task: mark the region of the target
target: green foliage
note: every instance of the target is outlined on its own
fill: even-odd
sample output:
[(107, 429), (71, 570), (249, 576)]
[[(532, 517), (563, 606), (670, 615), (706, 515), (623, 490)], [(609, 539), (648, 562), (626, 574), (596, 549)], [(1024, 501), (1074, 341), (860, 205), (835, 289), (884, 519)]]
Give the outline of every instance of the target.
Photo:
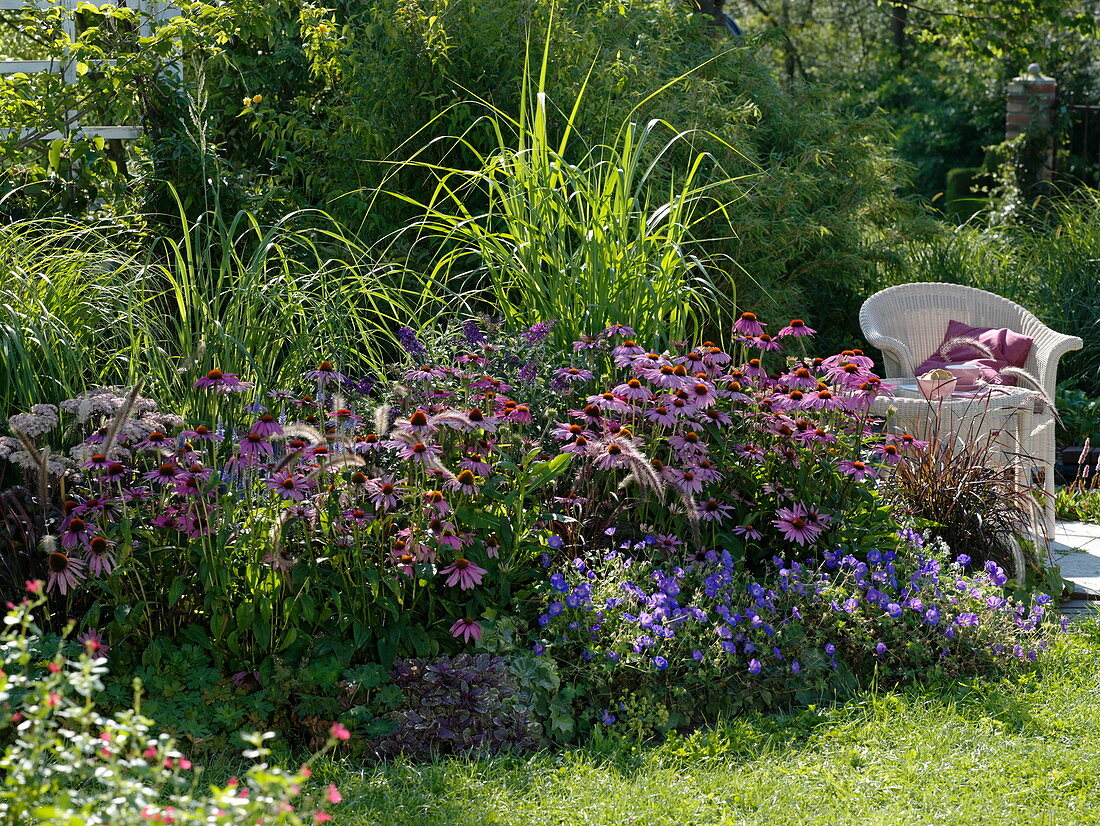
[[(214, 786), (203, 784), (201, 774), (167, 734), (157, 734), (153, 723), (135, 707), (108, 718), (99, 712), (107, 661), (86, 650), (69, 660), (58, 646), (44, 661), (39, 658), (33, 612), (44, 603), (38, 596), (8, 610), (0, 644), (4, 669), (0, 678), (0, 734), (3, 781), (0, 785), (0, 819), (11, 824), (38, 823), (71, 826), (78, 824), (141, 824), (147, 823), (240, 824), (259, 822), (295, 826), (320, 810), (320, 795), (308, 795), (289, 806), (289, 800), (300, 797), (313, 757), (297, 772), (287, 772), (266, 762), (270, 751), (265, 744), (274, 734), (250, 734), (243, 739), (253, 747), (244, 755), (252, 761), (242, 780)], [(337, 742), (335, 729), (324, 746), (330, 750)], [(44, 583), (30, 583), (32, 594), (40, 593)], [(330, 789), (329, 801), (338, 802)]]

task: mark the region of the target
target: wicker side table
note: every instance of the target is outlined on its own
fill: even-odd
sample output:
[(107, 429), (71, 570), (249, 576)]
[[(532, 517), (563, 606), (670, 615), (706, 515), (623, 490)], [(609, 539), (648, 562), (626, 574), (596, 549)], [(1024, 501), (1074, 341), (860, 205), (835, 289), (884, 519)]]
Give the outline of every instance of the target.
[(971, 442), (991, 438), (997, 449), (992, 459), (1007, 468), (1013, 468), (1017, 483), (1029, 487), (1035, 486), (1037, 478), (1042, 480), (1041, 535), (1053, 540), (1055, 524), (1053, 450), (1044, 450), (1046, 434), (1053, 433), (1053, 415), (1044, 405), (1041, 395), (1033, 391), (1012, 387), (992, 387), (981, 391), (960, 393), (941, 401), (928, 401), (920, 393), (915, 385), (900, 381), (894, 396), (876, 398), (870, 408), (870, 415), (885, 419), (887, 428), (893, 431), (910, 433), (925, 440), (938, 431), (942, 439), (949, 433), (956, 440)]

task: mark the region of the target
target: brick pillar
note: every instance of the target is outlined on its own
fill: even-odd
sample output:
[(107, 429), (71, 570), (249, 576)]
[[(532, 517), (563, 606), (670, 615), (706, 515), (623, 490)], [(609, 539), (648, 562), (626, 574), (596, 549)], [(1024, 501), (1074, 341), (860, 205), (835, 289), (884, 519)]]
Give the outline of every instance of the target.
[(1040, 68), (1037, 64), (1030, 64), (1025, 73), (1009, 82), (1006, 105), (1006, 140), (1011, 140), (1025, 134), (1029, 136), (1028, 143), (1021, 158), (1024, 182), (1028, 189), (1041, 188), (1051, 181), (1054, 156), (1054, 143), (1053, 126), (1058, 84), (1053, 78), (1042, 75)]

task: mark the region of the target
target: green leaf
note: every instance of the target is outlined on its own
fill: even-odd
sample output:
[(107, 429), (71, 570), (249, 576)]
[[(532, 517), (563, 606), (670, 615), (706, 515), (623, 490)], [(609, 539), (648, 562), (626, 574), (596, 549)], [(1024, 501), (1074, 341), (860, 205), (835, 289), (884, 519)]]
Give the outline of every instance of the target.
[(62, 151), (65, 144), (65, 140), (61, 138), (57, 138), (50, 142), (48, 152), (48, 167), (54, 170), (59, 170)]

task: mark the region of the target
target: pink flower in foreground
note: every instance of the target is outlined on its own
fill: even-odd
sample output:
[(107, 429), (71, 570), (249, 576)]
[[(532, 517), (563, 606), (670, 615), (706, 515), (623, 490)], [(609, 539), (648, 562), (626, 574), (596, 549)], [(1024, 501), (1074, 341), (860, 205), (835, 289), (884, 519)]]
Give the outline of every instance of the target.
[(874, 468), (861, 461), (847, 460), (843, 460), (837, 463), (838, 469), (844, 474), (852, 477), (857, 481), (861, 481), (868, 478), (873, 478), (875, 474)]
[(339, 722), (334, 722), (330, 729), (330, 734), (335, 740), (346, 741), (350, 739), (350, 731)]
[(471, 618), (466, 617), (458, 620), (450, 627), (450, 633), (457, 638), (463, 638), (465, 642), (469, 642), (471, 638), (475, 640), (482, 638), (482, 629), (478, 622)]
[(443, 575), (449, 575), (446, 581), (447, 585), (452, 587), (457, 584), (463, 590), (471, 589), (480, 584), (487, 571), (466, 558), (460, 558), (439, 572)]
[(757, 336), (763, 333), (763, 329), (765, 325), (758, 321), (757, 316), (751, 312), (743, 312), (733, 326), (734, 331), (750, 336)]
[(795, 319), (790, 322), (788, 326), (781, 329), (776, 335), (777, 338), (789, 337), (814, 336), (817, 331), (807, 326), (803, 320), (799, 319)]
[(340, 803), (343, 799), (335, 784), (330, 784), (326, 793), (326, 798), (330, 803), (335, 804)]
[(296, 501), (302, 501), (308, 496), (311, 485), (307, 477), (302, 474), (290, 471), (281, 471), (265, 481), (268, 488), (279, 493), (285, 499)]

